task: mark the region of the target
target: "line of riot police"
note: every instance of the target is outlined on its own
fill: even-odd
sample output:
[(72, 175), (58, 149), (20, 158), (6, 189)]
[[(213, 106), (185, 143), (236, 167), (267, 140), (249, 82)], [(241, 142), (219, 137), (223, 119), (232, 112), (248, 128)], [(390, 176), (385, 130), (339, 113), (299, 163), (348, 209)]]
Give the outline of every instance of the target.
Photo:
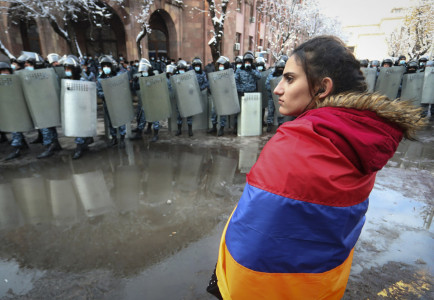
[[(88, 150), (96, 133), (96, 109), (97, 97), (101, 99), (111, 138), (111, 145), (125, 146), (126, 126), (133, 119), (132, 104), (132, 95), (138, 95), (139, 103), (136, 117), (138, 125), (131, 140), (140, 139), (146, 124), (149, 120), (148, 132), (152, 124), (154, 130), (153, 143), (159, 139), (159, 120), (173, 118), (171, 110), (176, 110), (178, 127), (175, 136), (181, 135), (183, 118), (187, 118), (188, 132), (189, 136), (193, 136), (192, 125), (194, 115), (201, 114), (207, 108), (203, 107), (203, 95), (207, 101), (209, 93), (214, 89), (212, 122), (213, 126), (209, 133), (216, 132), (217, 114), (221, 116), (218, 136), (223, 136), (226, 116), (240, 113), (239, 99), (244, 93), (257, 91), (256, 81), (261, 77), (255, 66), (253, 53), (249, 52), (243, 57), (243, 66), (234, 73), (228, 58), (223, 56), (218, 59), (216, 73), (232, 71), (225, 76), (215, 77), (210, 87), (200, 59), (195, 56), (190, 67), (184, 59), (168, 65), (160, 61), (160, 68), (164, 64), (165, 68), (164, 75), (154, 69), (157, 64), (145, 59), (136, 62), (134, 66), (123, 65), (124, 60), (120, 59), (118, 63), (112, 56), (101, 56), (97, 62), (91, 57), (78, 58), (72, 55), (61, 57), (54, 53), (47, 55), (48, 64), (38, 53), (25, 52), (11, 62), (1, 62), (0, 69), (3, 76), (0, 85), (0, 96), (2, 94), (0, 126), (2, 143), (8, 141), (5, 132), (11, 132), (13, 150), (4, 160), (10, 160), (18, 157), (29, 148), (23, 133), (34, 129), (38, 129), (38, 137), (31, 144), (43, 144), (45, 148), (38, 158), (50, 157), (62, 149), (58, 139), (57, 127), (61, 125), (65, 136), (75, 136), (76, 147), (72, 157), (77, 160)], [(160, 75), (164, 76), (166, 85), (151, 84), (147, 79)], [(263, 61), (258, 63), (258, 70), (265, 69)], [(167, 104), (176, 102), (174, 107)], [(233, 85), (233, 89), (226, 88)], [(225, 92), (221, 91), (223, 85)]]

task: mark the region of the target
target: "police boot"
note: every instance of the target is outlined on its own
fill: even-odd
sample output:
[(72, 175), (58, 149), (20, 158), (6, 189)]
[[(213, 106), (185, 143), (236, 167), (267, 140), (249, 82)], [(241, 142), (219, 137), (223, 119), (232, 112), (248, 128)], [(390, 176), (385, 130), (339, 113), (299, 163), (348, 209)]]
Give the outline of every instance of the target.
[(36, 144), (41, 143), (43, 142), (43, 138), (42, 131), (38, 129), (38, 134), (37, 138), (30, 142), (30, 144)]
[(128, 139), (133, 140), (138, 140), (142, 139), (142, 131), (140, 130), (138, 130), (133, 136)]
[(112, 136), (111, 146), (114, 146), (118, 144), (118, 140), (116, 136), (114, 136), (113, 138)]
[(76, 148), (73, 155), (72, 159), (78, 159), (82, 156), (85, 151), (89, 150), (88, 145), (86, 144), (77, 144)]
[(95, 143), (94, 142), (94, 138), (92, 137), (86, 137), (85, 140), (85, 144), (88, 145)]
[(19, 146), (14, 146), (14, 151), (9, 154), (4, 160), (5, 161), (11, 160), (16, 158), (20, 156), (21, 156), (22, 151), (27, 149), (29, 148), (26, 142), (24, 141), (23, 140), (23, 145)]
[(193, 136), (192, 125), (188, 125), (188, 134), (190, 137)]
[(0, 134), (0, 143), (8, 142), (8, 137), (7, 139), (6, 133), (2, 132)]
[(52, 142), (52, 143), (48, 145), (46, 150), (38, 156), (37, 157), (38, 159), (45, 158), (52, 156), (55, 152), (62, 150), (62, 149), (57, 139)]
[(273, 128), (272, 124), (268, 123), (267, 122), (267, 127), (266, 132), (268, 133), (272, 131), (272, 126)]
[(178, 128), (176, 133), (175, 136), (180, 136), (182, 133), (182, 124), (178, 124)]
[(125, 148), (125, 135), (121, 135), (120, 138), (119, 144), (118, 147), (121, 148)]
[(158, 133), (159, 131), (158, 129), (154, 129), (154, 135), (151, 141), (151, 142), (155, 142), (158, 141), (159, 137)]
[(217, 135), (219, 136), (223, 136), (224, 134), (224, 126), (220, 126), (219, 130)]
[(149, 135), (152, 134), (152, 130), (151, 126), (152, 128), (152, 123), (148, 123), (147, 130), (146, 128), (145, 134)]
[(213, 124), (213, 127), (208, 130), (207, 133), (210, 134), (217, 133), (217, 124)]

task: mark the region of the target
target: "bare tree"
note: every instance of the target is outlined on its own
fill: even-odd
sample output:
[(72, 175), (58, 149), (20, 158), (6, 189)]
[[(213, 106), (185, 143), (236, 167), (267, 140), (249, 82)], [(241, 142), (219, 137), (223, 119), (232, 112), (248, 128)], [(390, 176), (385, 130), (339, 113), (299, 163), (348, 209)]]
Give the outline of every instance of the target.
[(140, 59), (142, 56), (142, 49), (141, 42), (142, 40), (146, 35), (147, 34), (151, 32), (151, 29), (149, 25), (150, 12), (150, 8), (153, 4), (153, 0), (144, 0), (141, 4), (141, 9), (140, 13), (136, 16), (135, 17), (136, 21), (140, 24), (141, 28), (141, 30), (137, 36), (136, 39), (136, 45), (139, 57)]
[(431, 50), (432, 52), (434, 33), (434, 0), (420, 0), (413, 6), (407, 9), (405, 17), (404, 24), (400, 27), (395, 29), (386, 40), (389, 48), (389, 55), (394, 56), (405, 54), (411, 59), (417, 59), (426, 54)]
[(209, 47), (210, 47), (214, 63), (221, 55), (222, 51), (222, 41), (224, 34), (224, 23), (227, 15), (227, 11), (229, 2), (229, 0), (221, 0), (221, 4), (216, 4), (216, 0), (207, 0), (209, 7), (209, 15), (211, 18), (213, 28), (212, 32), (213, 36), (208, 43)]
[[(95, 0), (3, 0), (4, 5), (0, 7), (0, 13), (9, 15), (14, 20), (42, 19), (46, 19), (57, 34), (65, 40), (72, 54), (81, 56), (81, 52), (79, 47), (74, 29), (74, 23), (85, 20), (90, 22), (91, 26), (102, 27), (101, 21), (112, 16), (107, 5), (101, 1)], [(120, 4), (124, 0), (112, 0)]]

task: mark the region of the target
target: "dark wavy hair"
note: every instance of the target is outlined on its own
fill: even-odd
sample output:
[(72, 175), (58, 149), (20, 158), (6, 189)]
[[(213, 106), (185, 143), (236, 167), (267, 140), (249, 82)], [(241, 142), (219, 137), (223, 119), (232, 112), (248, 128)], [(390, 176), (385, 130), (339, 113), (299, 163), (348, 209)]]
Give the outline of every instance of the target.
[(333, 36), (319, 36), (306, 41), (295, 49), (292, 54), (298, 63), (300, 63), (306, 75), (308, 82), (311, 95), (314, 95), (321, 87), (322, 78), (329, 77), (333, 80), (333, 87), (330, 95), (334, 95), (346, 92), (364, 92), (367, 88), (363, 74), (360, 69), (360, 62), (354, 56), (345, 46), (343, 42), (338, 38)]

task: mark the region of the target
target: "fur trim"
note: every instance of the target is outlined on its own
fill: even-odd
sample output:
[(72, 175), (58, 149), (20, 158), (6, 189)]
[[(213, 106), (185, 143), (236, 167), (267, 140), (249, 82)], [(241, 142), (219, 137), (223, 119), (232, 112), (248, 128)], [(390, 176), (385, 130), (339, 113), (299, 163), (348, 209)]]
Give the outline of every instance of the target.
[(402, 129), (404, 137), (411, 140), (415, 140), (416, 131), (423, 129), (427, 124), (427, 118), (422, 118), (421, 115), (422, 109), (414, 106), (411, 101), (407, 101), (396, 99), (392, 101), (384, 95), (377, 93), (359, 93), (354, 92), (350, 93), (343, 93), (327, 97), (321, 101), (317, 96), (314, 103), (315, 108), (328, 107), (336, 107), (353, 108), (359, 110), (367, 110), (375, 112), (380, 117), (385, 119), (390, 122), (395, 124)]

